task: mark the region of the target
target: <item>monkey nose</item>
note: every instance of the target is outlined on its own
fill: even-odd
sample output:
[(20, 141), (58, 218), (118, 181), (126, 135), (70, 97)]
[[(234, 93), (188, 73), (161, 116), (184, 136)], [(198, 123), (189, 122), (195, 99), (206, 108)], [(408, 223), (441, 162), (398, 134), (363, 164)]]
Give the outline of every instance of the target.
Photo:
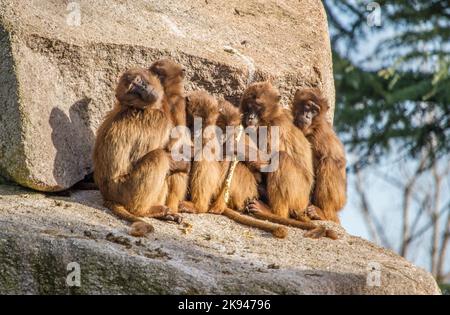
[(142, 80), (138, 75), (133, 81), (134, 84), (140, 85), (142, 84)]

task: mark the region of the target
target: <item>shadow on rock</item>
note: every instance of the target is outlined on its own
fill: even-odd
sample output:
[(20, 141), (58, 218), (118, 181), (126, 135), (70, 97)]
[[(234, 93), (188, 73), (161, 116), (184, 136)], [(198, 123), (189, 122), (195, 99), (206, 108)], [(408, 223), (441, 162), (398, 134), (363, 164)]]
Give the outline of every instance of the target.
[(69, 110), (69, 116), (62, 110), (57, 107), (53, 108), (51, 113), (49, 122), (52, 128), (52, 133), (51, 135), (53, 144), (57, 151), (54, 162), (53, 175), (61, 190), (68, 188), (80, 180), (84, 178), (84, 176), (92, 171), (92, 166), (91, 157), (95, 139), (95, 136), (90, 127), (90, 121), (88, 111), (88, 107), (91, 101), (88, 97), (78, 101), (71, 106)]

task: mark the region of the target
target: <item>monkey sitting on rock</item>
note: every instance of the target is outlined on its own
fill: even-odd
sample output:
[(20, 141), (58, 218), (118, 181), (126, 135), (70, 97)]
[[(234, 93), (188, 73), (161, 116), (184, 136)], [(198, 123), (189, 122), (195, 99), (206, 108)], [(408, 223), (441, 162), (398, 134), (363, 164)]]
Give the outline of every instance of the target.
[(162, 103), (164, 92), (158, 77), (146, 69), (136, 68), (127, 71), (120, 77), (116, 92), (116, 105), (103, 122), (98, 130), (93, 156), (94, 168), (94, 178), (104, 199), (104, 204), (118, 216), (133, 223), (130, 234), (141, 236), (153, 230), (152, 226), (141, 219), (141, 217), (149, 217), (172, 221), (181, 222), (181, 217), (176, 210), (165, 206), (168, 193), (167, 177), (175, 172), (187, 171), (188, 163), (173, 161), (165, 148), (169, 140), (169, 136), (172, 126), (170, 119), (162, 108)]
[[(205, 92), (197, 91), (185, 98), (183, 80), (185, 71), (182, 66), (168, 59), (162, 59), (152, 64), (148, 69), (134, 68), (127, 71), (120, 77), (116, 92), (116, 104), (99, 128), (94, 151), (94, 179), (104, 199), (104, 204), (118, 216), (133, 223), (130, 235), (142, 236), (153, 230), (152, 226), (142, 219), (148, 217), (178, 222), (183, 220), (178, 211), (196, 213), (205, 212), (223, 214), (240, 223), (265, 230), (280, 238), (287, 237), (287, 228), (273, 223), (307, 229), (310, 237), (333, 236), (311, 222), (303, 222), (289, 218), (304, 213), (308, 207), (309, 196), (314, 186), (313, 149), (300, 129), (292, 122), (292, 118), (278, 104), (280, 97), (278, 90), (266, 82), (253, 84), (244, 93), (240, 109), (223, 100), (219, 102)], [(224, 199), (228, 171), (232, 162), (223, 160), (213, 161), (206, 160), (194, 161), (190, 171), (190, 162), (175, 161), (170, 152), (176, 141), (170, 137), (173, 126), (187, 126), (192, 128), (193, 118), (203, 118), (204, 127), (217, 125), (223, 131), (229, 126), (236, 127), (241, 125), (241, 114), (244, 126), (257, 129), (276, 125), (281, 131), (278, 169), (265, 175), (265, 190), (267, 194), (269, 205), (260, 202), (258, 187), (261, 177), (261, 168), (265, 164), (258, 161), (246, 161), (237, 163)], [(208, 141), (217, 135), (203, 131), (199, 136)], [(185, 200), (188, 183), (190, 183), (190, 201)], [(243, 215), (244, 209), (249, 210), (256, 218)]]

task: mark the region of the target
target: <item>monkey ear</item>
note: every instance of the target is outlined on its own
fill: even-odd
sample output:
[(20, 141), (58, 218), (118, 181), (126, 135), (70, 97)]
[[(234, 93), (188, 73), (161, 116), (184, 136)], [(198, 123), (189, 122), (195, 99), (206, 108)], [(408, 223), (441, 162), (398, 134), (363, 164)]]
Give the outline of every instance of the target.
[(164, 77), (164, 72), (162, 68), (158, 65), (152, 65), (149, 69), (152, 73), (156, 75), (161, 79), (165, 78)]
[(185, 78), (186, 74), (186, 70), (184, 67), (181, 71), (181, 77), (184, 78)]

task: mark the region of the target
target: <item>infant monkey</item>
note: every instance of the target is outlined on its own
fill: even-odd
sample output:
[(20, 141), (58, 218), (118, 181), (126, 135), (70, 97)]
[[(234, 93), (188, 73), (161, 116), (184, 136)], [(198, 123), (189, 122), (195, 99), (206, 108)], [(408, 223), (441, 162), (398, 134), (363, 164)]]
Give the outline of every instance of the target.
[(180, 222), (182, 217), (177, 214), (177, 209), (171, 209), (165, 205), (168, 193), (167, 176), (174, 172), (186, 171), (186, 165), (172, 161), (165, 148), (169, 140), (169, 134), (173, 124), (162, 109), (163, 88), (156, 76), (146, 69), (134, 68), (127, 71), (120, 77), (116, 92), (116, 106), (110, 111), (98, 130), (93, 156), (94, 168), (94, 179), (99, 188), (104, 200), (105, 205), (118, 216), (134, 223), (130, 234), (140, 236), (152, 231), (153, 227), (140, 218), (149, 217)]

